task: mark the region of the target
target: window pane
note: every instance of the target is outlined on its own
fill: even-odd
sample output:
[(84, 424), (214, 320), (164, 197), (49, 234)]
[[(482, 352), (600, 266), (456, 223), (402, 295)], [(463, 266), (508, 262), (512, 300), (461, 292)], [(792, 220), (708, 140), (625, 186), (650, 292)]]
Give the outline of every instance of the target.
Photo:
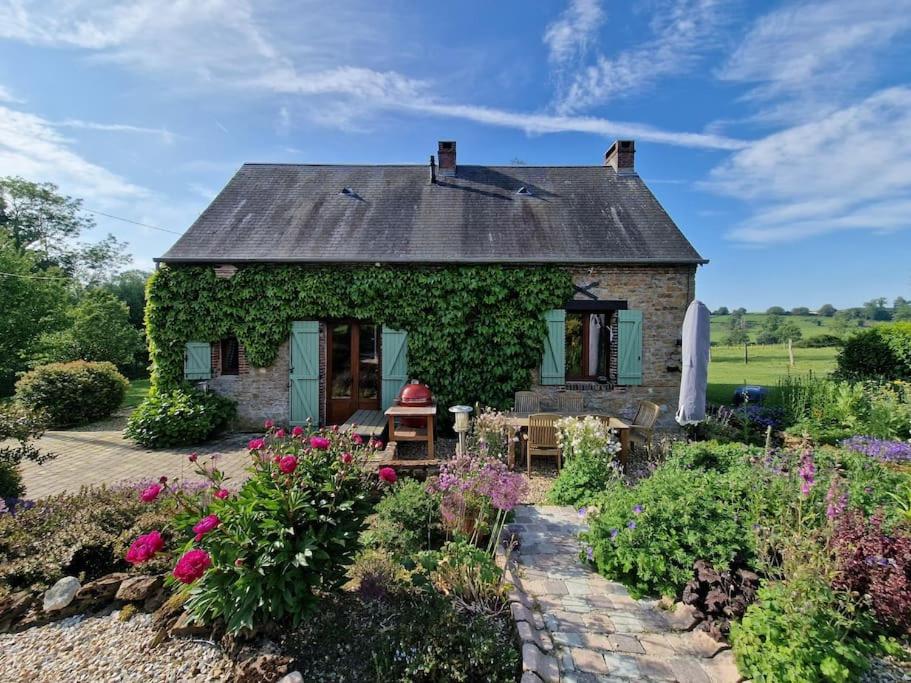
[(374, 400), (378, 398), (379, 392), (379, 358), (377, 344), (378, 330), (376, 325), (361, 325), (359, 336), (359, 395), (361, 399)]
[(221, 340), (221, 374), (226, 375), (234, 375), (238, 374), (239, 366), (239, 348), (237, 339), (234, 336)]
[(331, 364), (332, 377), (331, 398), (350, 398), (352, 388), (351, 359), (351, 330), (350, 325), (344, 324), (331, 327), (331, 347), (332, 351)]
[(571, 378), (577, 378), (583, 376), (583, 341), (582, 337), (583, 329), (583, 323), (586, 317), (586, 314), (568, 312), (566, 315), (566, 322), (565, 327), (566, 331), (565, 346), (566, 370), (566, 377)]
[(592, 349), (591, 370), (592, 377), (607, 377), (608, 373), (609, 345), (610, 334), (609, 325), (609, 316), (602, 314), (594, 314), (590, 316), (591, 322), (591, 334), (590, 349)]

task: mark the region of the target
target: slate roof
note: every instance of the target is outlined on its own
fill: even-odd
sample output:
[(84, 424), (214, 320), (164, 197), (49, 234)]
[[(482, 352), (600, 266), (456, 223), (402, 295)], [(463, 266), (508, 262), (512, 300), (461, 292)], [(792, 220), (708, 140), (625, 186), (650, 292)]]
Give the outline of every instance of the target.
[[(607, 166), (544, 167), (458, 165), (456, 177), (440, 177), (431, 185), (428, 166), (245, 164), (189, 229), (158, 261), (226, 263), (260, 262), (519, 263), (705, 263), (638, 176), (619, 174)], [(531, 194), (516, 194), (522, 186)]]

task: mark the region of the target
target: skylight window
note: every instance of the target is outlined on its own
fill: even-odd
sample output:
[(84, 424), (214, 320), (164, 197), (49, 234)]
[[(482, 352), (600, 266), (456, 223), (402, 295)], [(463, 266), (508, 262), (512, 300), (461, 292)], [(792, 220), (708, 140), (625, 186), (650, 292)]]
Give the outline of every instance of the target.
[(515, 194), (519, 195), (530, 196), (533, 194), (532, 193), (526, 186), (522, 186), (517, 190), (516, 190)]

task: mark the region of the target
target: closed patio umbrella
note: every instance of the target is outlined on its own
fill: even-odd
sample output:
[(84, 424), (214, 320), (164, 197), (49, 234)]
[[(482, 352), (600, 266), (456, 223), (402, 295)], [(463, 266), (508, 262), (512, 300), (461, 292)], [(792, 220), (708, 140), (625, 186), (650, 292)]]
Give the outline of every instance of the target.
[(705, 419), (707, 377), (710, 354), (710, 311), (701, 301), (694, 300), (687, 308), (682, 329), (682, 373), (678, 409), (675, 420), (681, 425), (696, 424)]

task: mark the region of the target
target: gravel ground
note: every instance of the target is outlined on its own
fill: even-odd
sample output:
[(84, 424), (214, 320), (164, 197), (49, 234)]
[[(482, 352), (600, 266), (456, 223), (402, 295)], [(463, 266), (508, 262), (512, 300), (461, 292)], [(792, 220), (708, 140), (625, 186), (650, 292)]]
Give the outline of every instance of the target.
[(114, 683), (139, 682), (198, 683), (230, 680), (231, 662), (218, 647), (201, 640), (166, 641), (155, 648), (148, 647), (155, 633), (151, 625), (151, 615), (139, 614), (124, 623), (118, 619), (119, 611), (107, 616), (94, 617), (76, 616), (16, 634), (0, 634), (0, 680), (57, 683)]

